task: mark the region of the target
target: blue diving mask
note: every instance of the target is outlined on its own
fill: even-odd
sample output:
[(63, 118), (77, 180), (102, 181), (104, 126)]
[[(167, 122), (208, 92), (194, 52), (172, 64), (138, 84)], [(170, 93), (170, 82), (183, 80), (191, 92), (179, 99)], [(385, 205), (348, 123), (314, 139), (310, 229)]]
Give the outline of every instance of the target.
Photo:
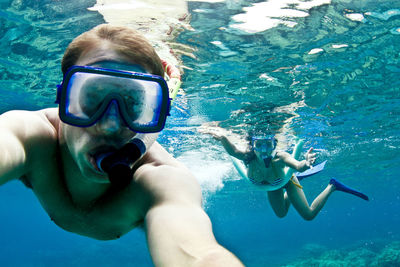
[(258, 157), (262, 159), (264, 163), (266, 168), (268, 168), (273, 158), (275, 157), (276, 153), (275, 148), (276, 150), (277, 141), (275, 137), (252, 137), (252, 146), (253, 150)]
[(169, 96), (169, 90), (166, 81), (160, 76), (142, 73), (109, 69), (87, 66), (73, 66), (68, 71), (64, 77), (63, 82), (58, 87), (56, 104), (59, 103), (59, 117), (65, 123), (79, 127), (88, 127), (93, 125), (100, 120), (111, 106), (118, 111), (126, 126), (131, 130), (138, 133), (152, 133), (159, 132), (164, 128), (167, 116), (168, 116), (172, 99)]

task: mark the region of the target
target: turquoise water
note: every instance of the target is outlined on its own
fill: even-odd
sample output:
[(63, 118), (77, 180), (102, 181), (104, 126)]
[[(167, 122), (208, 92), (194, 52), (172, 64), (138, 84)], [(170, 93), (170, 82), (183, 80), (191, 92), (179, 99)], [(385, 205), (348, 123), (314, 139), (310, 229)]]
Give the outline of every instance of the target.
[[(158, 140), (173, 154), (191, 168), (200, 182), (204, 192), (205, 207), (213, 222), (217, 239), (242, 259), (247, 266), (400, 266), (400, 199), (399, 188), (400, 106), (400, 1), (333, 1), (310, 9), (302, 7), (302, 16), (291, 16), (288, 10), (294, 5), (281, 9), (280, 23), (261, 25), (270, 18), (265, 17), (249, 27), (240, 23), (236, 15), (243, 14), (256, 2), (231, 0), (224, 3), (189, 3), (194, 31), (184, 31), (177, 40), (194, 48), (195, 58), (183, 56), (183, 62), (186, 67), (184, 78), (184, 95), (180, 95), (167, 126)], [(64, 48), (76, 35), (104, 21), (98, 13), (86, 11), (95, 1), (2, 1), (0, 5), (0, 77), (1, 113), (16, 108), (33, 110), (54, 105), (55, 87), (61, 77), (59, 66)], [(302, 182), (310, 201), (325, 187), (330, 178), (334, 177), (370, 196), (369, 202), (338, 192), (334, 193), (315, 221), (304, 221), (292, 208), (284, 219), (276, 218), (269, 206), (264, 192), (255, 189), (239, 177), (220, 146), (208, 136), (198, 133), (197, 128), (205, 122), (220, 121), (222, 126), (240, 134), (251, 132), (276, 132), (291, 115), (281, 107), (300, 106), (294, 111), (299, 115), (287, 125), (291, 135), (300, 137), (319, 150), (319, 160), (328, 160), (324, 173)], [(0, 235), (3, 245), (0, 251), (0, 261), (3, 266), (114, 266), (151, 266), (143, 233), (136, 230), (116, 241), (100, 242), (66, 232), (53, 225), (32, 193), (19, 184), (13, 182), (0, 188)], [(257, 14), (249, 11), (250, 17), (256, 18)], [(260, 11), (264, 6), (255, 6)]]

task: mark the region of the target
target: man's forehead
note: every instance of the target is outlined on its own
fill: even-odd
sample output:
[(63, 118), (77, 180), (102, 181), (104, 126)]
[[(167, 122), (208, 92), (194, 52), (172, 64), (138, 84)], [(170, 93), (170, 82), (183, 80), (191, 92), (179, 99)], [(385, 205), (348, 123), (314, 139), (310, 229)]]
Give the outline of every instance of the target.
[(127, 71), (132, 72), (147, 73), (145, 69), (141, 66), (137, 64), (126, 63), (114, 61), (104, 60), (106, 61), (98, 61), (91, 64), (89, 64), (89, 66), (115, 70)]
[(89, 65), (95, 62), (103, 61), (108, 60), (112, 60), (121, 61), (122, 57), (113, 49), (109, 45), (103, 44), (101, 45), (97, 45), (93, 47), (87, 48), (81, 55), (75, 64), (78, 65), (83, 65), (81, 66)]
[(144, 67), (140, 66), (141, 65), (136, 64), (124, 56), (116, 52), (113, 48), (106, 45), (89, 49), (83, 53), (79, 59), (75, 63), (75, 65), (84, 66), (90, 66), (106, 68), (119, 70), (123, 70), (137, 72), (147, 73)]

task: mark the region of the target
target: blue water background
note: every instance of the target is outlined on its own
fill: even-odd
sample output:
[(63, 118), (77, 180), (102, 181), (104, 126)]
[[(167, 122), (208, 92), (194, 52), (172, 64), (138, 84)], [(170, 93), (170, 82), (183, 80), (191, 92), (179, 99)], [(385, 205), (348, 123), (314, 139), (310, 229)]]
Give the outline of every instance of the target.
[[(282, 25), (257, 33), (246, 33), (232, 27), (234, 15), (243, 13), (243, 7), (252, 6), (250, 1), (230, 1), (215, 4), (189, 2), (194, 31), (184, 31), (177, 40), (194, 48), (193, 57), (183, 55), (183, 63), (186, 68), (184, 79), (184, 94), (179, 95), (167, 125), (159, 140), (168, 150), (192, 169), (200, 181), (204, 192), (204, 205), (213, 222), (214, 232), (219, 242), (239, 256), (247, 266), (279, 266), (296, 263), (308, 258), (317, 258), (329, 251), (352, 251), (363, 248), (376, 252), (400, 239), (399, 149), (400, 145), (400, 63), (400, 1), (336, 1), (308, 10), (310, 16), (290, 19), (298, 24), (293, 27)], [(61, 79), (60, 63), (63, 52), (72, 38), (104, 21), (99, 14), (87, 10), (95, 1), (2, 1), (0, 3), (0, 77), (1, 113), (14, 108), (33, 110), (54, 105), (55, 86)], [(292, 208), (284, 219), (277, 219), (268, 204), (265, 193), (254, 188), (238, 176), (220, 145), (208, 136), (198, 133), (197, 128), (204, 123), (220, 120), (222, 126), (237, 133), (258, 132), (274, 133), (290, 115), (275, 108), (303, 101), (306, 105), (295, 111), (300, 115), (289, 124), (292, 133), (308, 142), (305, 146), (319, 149), (319, 160), (328, 160), (325, 172), (303, 181), (304, 189), (310, 202), (326, 186), (330, 178), (334, 177), (370, 196), (369, 202), (336, 191), (314, 221), (304, 221)], [(2, 266), (151, 266), (144, 235), (140, 230), (135, 230), (116, 241), (98, 241), (63, 231), (53, 224), (31, 192), (17, 181), (0, 187), (0, 237), (1, 241), (0, 262)], [(347, 14), (365, 14), (362, 21), (348, 19)], [(315, 48), (323, 49), (321, 53), (309, 54)], [(331, 46), (340, 44), (348, 45), (340, 49)]]

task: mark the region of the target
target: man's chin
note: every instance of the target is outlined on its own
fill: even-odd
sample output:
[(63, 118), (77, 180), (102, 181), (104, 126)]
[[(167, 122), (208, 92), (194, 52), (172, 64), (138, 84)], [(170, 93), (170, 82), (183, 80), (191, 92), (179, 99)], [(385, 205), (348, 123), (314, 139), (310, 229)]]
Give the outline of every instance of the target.
[(83, 172), (83, 174), (87, 180), (91, 182), (107, 184), (110, 183), (107, 174), (101, 172), (95, 171), (92, 169), (85, 169), (87, 170)]

